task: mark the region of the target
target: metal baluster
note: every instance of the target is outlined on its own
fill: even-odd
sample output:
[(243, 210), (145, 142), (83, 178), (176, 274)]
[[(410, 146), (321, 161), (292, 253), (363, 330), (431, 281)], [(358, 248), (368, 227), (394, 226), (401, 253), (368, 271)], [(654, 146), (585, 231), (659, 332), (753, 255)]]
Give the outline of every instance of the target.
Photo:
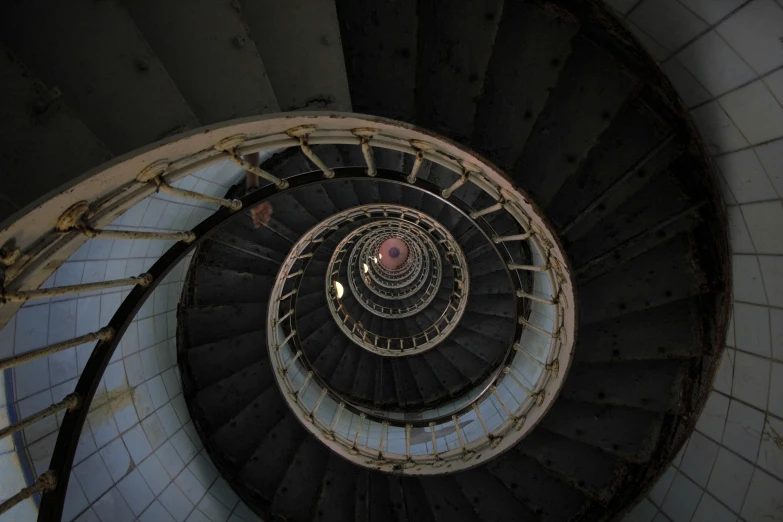
[(286, 373), (294, 362), (298, 360), (301, 356), (302, 355), (302, 351), (297, 351), (294, 355), (285, 365), (282, 372)]
[(315, 126), (299, 126), (301, 127), (293, 128), (286, 132), (288, 135), (299, 139), (300, 147), (301, 151), (323, 172), (325, 178), (329, 179), (333, 178), (335, 174), (333, 170), (326, 166), (326, 164), (313, 152), (308, 143), (308, 138), (309, 134), (315, 131)]
[(479, 211), (475, 211), (470, 213), (471, 218), (475, 219), (482, 216), (501, 210), (503, 207), (504, 203), (503, 199), (497, 202), (497, 203)]
[(411, 171), (411, 173), (407, 176), (406, 181), (411, 184), (414, 184), (416, 181), (418, 173), (422, 165), (424, 159), (424, 155), (422, 151), (418, 150), (416, 153), (414, 162)]
[(453, 414), (452, 418), (453, 422), (454, 422), (459, 443), (463, 453), (467, 454), (468, 453), (465, 442), (464, 438), (457, 416)]
[(245, 160), (237, 153), (236, 149), (240, 144), (246, 140), (246, 136), (242, 135), (239, 135), (227, 138), (220, 141), (214, 148), (219, 151), (224, 152), (228, 157), (232, 161), (246, 170), (258, 177), (266, 180), (275, 185), (278, 189), (282, 190), (289, 187), (289, 182), (279, 178), (257, 166), (253, 165)]
[(410, 424), (406, 424), (405, 429), (406, 450), (406, 454), (407, 460), (411, 461), (411, 452), (410, 454), (411, 444), (410, 440), (412, 425)]
[(521, 316), (518, 319), (518, 323), (527, 327), (547, 337), (551, 338), (555, 338), (558, 336), (555, 334), (547, 331), (533, 324), (526, 320)]
[(548, 299), (533, 295), (520, 290), (516, 292), (517, 297), (530, 299), (539, 302), (550, 305), (555, 305), (559, 303), (556, 300)]
[(292, 296), (297, 293), (297, 289), (294, 289), (289, 292), (283, 295), (279, 298), (279, 301), (282, 301)]
[(96, 332), (92, 332), (63, 342), (57, 343), (21, 354), (3, 359), (0, 359), (0, 371), (26, 363), (41, 357), (48, 356), (74, 346), (98, 340), (104, 341), (108, 341), (112, 339), (115, 333), (114, 328), (106, 327)]
[(546, 265), (537, 266), (539, 265), (527, 265), (511, 263), (508, 266), (509, 270), (520, 270), (536, 272), (541, 272), (549, 270), (550, 266)]
[(476, 414), (484, 432), (485, 432), (486, 437), (490, 435), (490, 433), (477, 403), (473, 403), (472, 407)]
[(556, 359), (550, 364), (543, 363), (537, 359), (523, 348), (520, 343), (514, 343), (513, 348), (518, 351), (524, 354), (538, 366), (548, 371), (551, 371), (556, 377), (559, 372), (559, 361)]
[(383, 420), (381, 430), (381, 435), (379, 447), (379, 458), (382, 459), (383, 455), (384, 448), (386, 441), (388, 432), (389, 422)]
[(303, 270), (299, 270), (299, 271), (288, 274), (285, 278), (287, 279), (298, 276), (303, 274), (304, 272)]
[(505, 367), (503, 371), (505, 375), (509, 375), (531, 398), (533, 398), (536, 404), (540, 406), (543, 402), (543, 392), (534, 392), (521, 381), (512, 371), (510, 367)]
[(493, 236), (493, 242), (497, 244), (512, 241), (525, 240), (531, 237), (535, 233), (531, 230), (521, 234), (505, 236)]
[[(456, 190), (467, 182), (469, 178), (469, 174), (467, 172), (463, 172), (463, 173), (458, 180), (454, 182), (451, 186), (443, 190), (441, 194), (444, 198), (448, 199), (452, 194)], [(441, 241), (445, 243), (445, 240)]]
[(74, 231), (79, 232), (87, 237), (93, 238), (129, 240), (140, 239), (182, 241), (190, 244), (196, 239), (196, 235), (191, 231), (173, 232), (134, 231), (95, 229), (88, 224), (85, 217), (89, 210), (89, 205), (87, 201), (80, 201), (68, 208), (58, 219), (55, 229), (60, 232), (69, 232)]
[(496, 386), (492, 386), (491, 389), (492, 394), (494, 395), (496, 399), (500, 404), (503, 409), (509, 418), (514, 418), (514, 416), (498, 393)]
[[(146, 167), (137, 175), (136, 180), (141, 183), (149, 183), (155, 185), (158, 190), (171, 195), (218, 205), (236, 211), (242, 209), (242, 202), (236, 199), (230, 200), (206, 195), (201, 193), (174, 187), (168, 184), (163, 177), (168, 167), (168, 162), (156, 162)], [(249, 167), (253, 167), (248, 163), (243, 161)]]
[(377, 174), (377, 170), (375, 164), (374, 156), (372, 148), (370, 144), (370, 140), (374, 135), (378, 133), (378, 129), (372, 129), (367, 128), (363, 129), (354, 129), (352, 133), (361, 138), (361, 147), (363, 155), (367, 164), (367, 175), (374, 178)]
[(327, 390), (328, 389), (324, 388), (321, 393), (318, 400), (317, 401), (312, 410), (310, 416), (312, 420), (315, 417), (316, 413), (320, 406), (323, 400), (327, 394)]
[(306, 387), (310, 382), (314, 373), (311, 370), (306, 376), (302, 384), (296, 394), (294, 394), (300, 397)]
[(79, 395), (75, 393), (71, 393), (65, 397), (62, 401), (55, 403), (44, 409), (30, 416), (0, 430), (0, 439), (19, 431), (63, 409), (73, 410), (79, 407), (81, 403), (81, 399)]
[(337, 410), (330, 426), (330, 433), (333, 437), (335, 429), (343, 410), (345, 406), (345, 403), (341, 402), (338, 406)]
[(57, 482), (56, 476), (54, 472), (50, 470), (39, 476), (32, 485), (24, 488), (18, 493), (0, 504), (0, 516), (21, 502), (31, 497), (35, 494), (53, 490), (56, 488)]
[(152, 275), (145, 273), (139, 276), (107, 281), (42, 289), (11, 292), (0, 290), (0, 302), (6, 302), (11, 301), (24, 302), (31, 300), (40, 299), (82, 292), (127, 286), (131, 286), (138, 285), (144, 287), (149, 286), (152, 282)]
[(281, 348), (287, 343), (295, 336), (296, 332), (294, 329), (277, 347), (277, 351)]
[(364, 421), (366, 417), (366, 413), (361, 413), (359, 417), (359, 425), (357, 428), (356, 434), (355, 435), (353, 441), (352, 449), (355, 450), (360, 436), (363, 424)]

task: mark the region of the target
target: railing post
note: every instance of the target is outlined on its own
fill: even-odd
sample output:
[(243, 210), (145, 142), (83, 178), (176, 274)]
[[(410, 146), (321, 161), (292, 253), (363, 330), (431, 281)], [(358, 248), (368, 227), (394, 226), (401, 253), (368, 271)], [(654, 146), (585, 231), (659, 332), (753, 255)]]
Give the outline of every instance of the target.
[(0, 371), (26, 363), (41, 357), (48, 356), (74, 346), (98, 340), (104, 341), (108, 341), (114, 336), (114, 332), (113, 328), (105, 327), (96, 332), (92, 332), (69, 340), (54, 344), (11, 357), (0, 359)]
[(18, 493), (0, 504), (0, 516), (21, 502), (33, 496), (34, 494), (53, 490), (57, 484), (56, 474), (53, 471), (49, 470), (38, 477), (32, 485), (24, 488)]
[(46, 408), (18, 422), (0, 430), (0, 439), (19, 431), (63, 409), (73, 410), (79, 407), (81, 403), (81, 399), (78, 393), (71, 393), (61, 401), (53, 404)]

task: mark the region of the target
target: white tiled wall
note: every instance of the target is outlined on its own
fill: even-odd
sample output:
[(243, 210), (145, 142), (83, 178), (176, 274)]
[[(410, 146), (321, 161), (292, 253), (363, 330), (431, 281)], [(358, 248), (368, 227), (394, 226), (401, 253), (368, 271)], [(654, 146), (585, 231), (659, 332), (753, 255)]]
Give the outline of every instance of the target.
[[(121, 341), (105, 373), (80, 440), (69, 485), (63, 521), (87, 522), (161, 522), (174, 521), (249, 522), (257, 520), (217, 473), (203, 449), (185, 405), (176, 360), (176, 312), (188, 258), (167, 277), (141, 309)], [(27, 303), (0, 333), (0, 357), (19, 353), (96, 330), (107, 323), (131, 288), (127, 287)], [(2, 426), (7, 425), (9, 410), (24, 418), (71, 393), (95, 343), (90, 343), (17, 367), (13, 373), (13, 394), (2, 393)], [(45, 284), (57, 286), (121, 278), (144, 273), (172, 243), (163, 241), (94, 239), (84, 244)], [(0, 457), (3, 479), (0, 483), (0, 498), (8, 498), (25, 483), (21, 468), (26, 462), (35, 477), (47, 469), (62, 413), (24, 429), (19, 448), (9, 438), (1, 442)], [(114, 222), (112, 228), (132, 230), (188, 230), (213, 212), (214, 206), (154, 193)], [(243, 174), (234, 164), (221, 163), (182, 179), (174, 185), (221, 197)], [(31, 499), (0, 517), (0, 521), (32, 521), (38, 508)]]
[(607, 0), (628, 23), (671, 79), (703, 135), (722, 178), (733, 251), (734, 305), (733, 320), (723, 360), (711, 395), (694, 434), (648, 497), (629, 514), (625, 521), (737, 521), (783, 520), (783, 203), (783, 8), (783, 2), (768, 0)]

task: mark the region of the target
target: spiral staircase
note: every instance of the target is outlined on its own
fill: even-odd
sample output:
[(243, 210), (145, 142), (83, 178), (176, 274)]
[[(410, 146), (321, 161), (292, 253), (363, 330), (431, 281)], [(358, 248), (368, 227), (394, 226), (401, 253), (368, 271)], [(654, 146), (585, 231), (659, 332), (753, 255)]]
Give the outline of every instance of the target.
[[(1, 23), (4, 77), (8, 86), (4, 194), (24, 193), (27, 172), (46, 170), (37, 194), (56, 189), (9, 218), (1, 233), (5, 279), (0, 317), (7, 323), (23, 303), (73, 292), (133, 287), (105, 329), (40, 350), (40, 356), (98, 339), (73, 393), (45, 415), (66, 409), (48, 470), (15, 501), (41, 494), (38, 520), (61, 520), (77, 440), (100, 380), (131, 320), (175, 265), (192, 252), (177, 313), (177, 359), (184, 397), (198, 435), (216, 468), (237, 494), (262, 520), (387, 521), (617, 520), (652, 486), (692, 431), (721, 355), (728, 321), (730, 282), (726, 225), (718, 189), (700, 140), (666, 78), (602, 3), (582, 0), (339, 2), (52, 2), (11, 2)], [(170, 248), (139, 276), (72, 287), (41, 286), (88, 238), (165, 240)], [(118, 216), (153, 193), (209, 204), (207, 217), (188, 230), (149, 232), (113, 226)], [(239, 183), (223, 194), (206, 195), (184, 182), (193, 172), (224, 163), (244, 168), (258, 185)], [(271, 221), (256, 228), (248, 212), (259, 205), (272, 206)], [(29, 356), (4, 361), (4, 368), (29, 362)]]

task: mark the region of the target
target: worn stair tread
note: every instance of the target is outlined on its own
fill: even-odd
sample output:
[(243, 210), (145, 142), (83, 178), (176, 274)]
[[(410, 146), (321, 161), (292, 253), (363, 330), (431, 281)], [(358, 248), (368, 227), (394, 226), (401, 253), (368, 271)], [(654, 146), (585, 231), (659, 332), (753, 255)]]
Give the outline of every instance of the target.
[(268, 303), (269, 295), (273, 282), (270, 276), (251, 273), (226, 268), (202, 265), (197, 268), (195, 273), (196, 283), (194, 287), (194, 304), (207, 304)]
[(687, 239), (678, 236), (654, 249), (628, 261), (609, 273), (579, 284), (582, 314), (581, 323), (586, 325), (626, 314), (659, 306), (706, 292), (708, 288), (699, 269), (690, 262), (692, 249)]
[[(572, 488), (567, 484), (548, 474), (540, 468), (530, 459), (514, 452), (510, 452), (506, 457), (489, 461), (485, 472), (493, 477), (503, 485), (494, 489), (500, 491), (504, 489), (516, 498), (526, 509), (519, 509), (528, 517), (520, 517), (521, 520), (528, 519), (532, 520), (551, 521), (572, 520), (576, 518), (587, 499), (582, 493)], [(474, 484), (484, 482), (475, 479)]]
[[(0, 205), (0, 221), (4, 220), (12, 213), (24, 207), (42, 194), (58, 187), (111, 158), (112, 154), (98, 136), (60, 99), (55, 99), (53, 86), (42, 83), (5, 45), (0, 44), (0, 73), (3, 79), (3, 94), (0, 106), (3, 117), (0, 121), (0, 136), (4, 152), (0, 157), (0, 169), (3, 173), (2, 190), (4, 198)], [(44, 103), (40, 114), (31, 113), (30, 108)], [(35, 172), (35, 183), (31, 185), (28, 174)], [(48, 153), (41, 154), (42, 149)]]
[(646, 462), (651, 456), (662, 422), (662, 415), (634, 408), (609, 405), (601, 405), (575, 401), (560, 396), (542, 422), (542, 426), (561, 435), (586, 443), (633, 462)]
[(683, 407), (678, 391), (682, 386), (687, 374), (688, 361), (676, 360), (645, 361), (622, 361), (603, 363), (574, 365), (570, 368), (568, 378), (560, 393), (561, 397), (599, 404), (609, 404), (632, 407), (657, 412), (680, 413)]
[[(185, 336), (190, 346), (195, 346), (208, 343), (222, 339), (228, 336), (233, 336), (255, 330), (265, 323), (266, 313), (266, 303), (245, 303), (241, 304), (199, 305), (189, 305), (180, 308), (180, 318), (186, 326), (185, 331)], [(221, 329), (215, 329), (214, 324), (221, 324)]]
[(420, 486), (425, 494), (436, 522), (480, 522), (481, 518), (474, 508), (463, 495), (459, 485), (453, 477), (446, 475), (441, 477), (433, 478), (428, 477), (419, 479)]
[(220, 449), (222, 456), (235, 465), (244, 463), (253, 453), (258, 445), (266, 435), (283, 417), (287, 411), (287, 407), (276, 385), (272, 383), (258, 396), (210, 436), (211, 444)]
[(278, 112), (279, 108), (262, 63), (237, 5), (225, 0), (217, 2), (205, 1), (176, 0), (163, 9), (153, 0), (134, 0), (124, 3), (139, 28), (201, 122), (207, 124), (268, 112)]
[(266, 332), (262, 330), (256, 330), (247, 333), (196, 346), (192, 346), (187, 349), (186, 356), (191, 375), (199, 388), (203, 389), (218, 381), (226, 378), (260, 360), (268, 358), (268, 353), (265, 347), (266, 343)]
[[(248, 26), (282, 111), (291, 111), (296, 109), (351, 111), (350, 93), (344, 65), (343, 51), (334, 3), (308, 0), (293, 3), (257, 2), (241, 0), (243, 17)], [(296, 34), (301, 36), (292, 40), (290, 34)]]
[(274, 379), (268, 359), (264, 359), (253, 364), (232, 375), (198, 391), (194, 398), (194, 402), (203, 414), (203, 422), (209, 422), (213, 429), (226, 423), (265, 390), (274, 384)]
[[(472, 133), (477, 100), (480, 96), (504, 4), (499, 0), (490, 0), (482, 2), (438, 0), (418, 5), (419, 26), (428, 28), (418, 34), (418, 72), (416, 88), (416, 118), (418, 124), (459, 140), (466, 140)], [(448, 12), (449, 16), (443, 18), (443, 12)]]
[[(353, 110), (360, 113), (373, 114), (405, 121), (413, 121), (414, 111), (417, 57), (417, 25), (409, 22), (417, 17), (417, 2), (410, 0), (372, 4), (358, 0), (348, 0), (336, 3), (345, 58), (345, 67), (350, 87)], [(366, 29), (372, 27), (371, 32)]]
[(249, 488), (268, 502), (272, 500), (281, 480), (294, 458), (302, 442), (309, 436), (301, 425), (300, 421), (289, 411), (274, 427), (265, 437), (241, 469), (240, 478), (246, 482)]
[(678, 146), (672, 143), (662, 144), (666, 136), (651, 125), (640, 111), (628, 111), (628, 115), (621, 115), (622, 121), (616, 120), (587, 158), (577, 174), (566, 182), (545, 211), (559, 228), (570, 227), (565, 231), (564, 238), (573, 241), (579, 238), (594, 227), (597, 221), (610, 214), (628, 198), (641, 190), (649, 180), (668, 167), (678, 152)]
[(319, 522), (344, 522), (353, 519), (355, 504), (349, 500), (356, 495), (356, 489), (357, 471), (354, 465), (335, 453), (330, 452), (325, 472), (320, 486), (318, 499), (312, 515), (312, 520)]
[(291, 520), (301, 521), (312, 520), (311, 515), (319, 494), (319, 490), (328, 461), (329, 454), (326, 448), (315, 437), (307, 436), (303, 442), (281, 480), (275, 493), (271, 508), (272, 514)]
[(484, 467), (473, 469), (454, 475), (454, 479), (459, 485), (464, 498), (469, 502), (482, 521), (489, 522), (502, 522), (510, 520), (518, 520), (522, 522), (541, 520), (523, 503), (519, 502), (515, 495), (515, 490), (510, 488), (516, 484), (511, 484), (507, 487)]
[(637, 81), (609, 55), (589, 41), (578, 37), (572, 41), (573, 50), (561, 72), (559, 81), (552, 91), (514, 168), (514, 179), (532, 194), (539, 205), (546, 207), (569, 176), (575, 173), (579, 165), (634, 90)]
[(503, 168), (512, 169), (551, 91), (556, 85), (563, 67), (571, 51), (571, 41), (579, 27), (578, 21), (562, 12), (544, 9), (533, 3), (509, 2), (504, 4), (503, 13), (490, 60), (480, 102), (478, 106), (471, 145)]
[(564, 480), (568, 480), (572, 486), (605, 501), (611, 496), (621, 468), (621, 458), (593, 446), (558, 434), (539, 426), (515, 446), (514, 450), (536, 461), (542, 468)]
[(695, 299), (685, 299), (584, 326), (580, 330), (576, 348), (574, 362), (585, 363), (631, 360), (637, 360), (698, 357), (702, 349), (702, 334), (697, 327), (698, 303)]
[(117, 2), (95, 4), (44, 0), (33, 2), (13, 2), (7, 5), (0, 23), (4, 44), (10, 48), (38, 78), (62, 91), (62, 100), (114, 154), (120, 154), (155, 142), (169, 135), (200, 126), (199, 122), (163, 65), (140, 33), (130, 14)]

